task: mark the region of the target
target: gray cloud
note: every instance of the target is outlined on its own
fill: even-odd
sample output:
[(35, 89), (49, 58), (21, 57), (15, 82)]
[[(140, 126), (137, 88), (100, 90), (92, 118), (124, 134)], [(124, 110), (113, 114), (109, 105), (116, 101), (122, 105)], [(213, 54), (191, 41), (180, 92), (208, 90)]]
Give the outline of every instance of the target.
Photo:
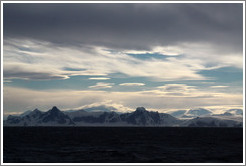
[(3, 76), (5, 77), (3, 78), (11, 79), (16, 78), (21, 79), (19, 78), (24, 79), (40, 80), (44, 80), (59, 79), (65, 79), (69, 77), (65, 76), (59, 75), (54, 75), (51, 73), (34, 72), (24, 71), (7, 70), (7, 72), (5, 69)]
[(184, 42), (190, 42), (195, 43), (197, 42), (215, 44), (220, 51), (229, 52), (242, 52), (243, 28), (243, 4), (232, 4), (228, 3), (224, 4), (197, 4), (193, 3), (191, 4), (4, 4), (3, 8), (4, 18), (4, 38), (30, 38), (39, 40), (43, 40), (63, 45), (68, 45), (87, 44), (104, 46), (110, 48), (144, 50), (149, 50), (152, 46), (161, 45), (175, 45)]

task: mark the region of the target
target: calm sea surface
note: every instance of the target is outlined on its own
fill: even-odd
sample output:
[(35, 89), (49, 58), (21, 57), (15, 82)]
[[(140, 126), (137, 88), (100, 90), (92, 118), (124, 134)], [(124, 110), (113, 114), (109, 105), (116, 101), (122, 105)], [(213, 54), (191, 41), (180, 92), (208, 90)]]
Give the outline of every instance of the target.
[(4, 127), (3, 134), (3, 162), (6, 163), (239, 163), (243, 162), (243, 128), (200, 128), (158, 127)]

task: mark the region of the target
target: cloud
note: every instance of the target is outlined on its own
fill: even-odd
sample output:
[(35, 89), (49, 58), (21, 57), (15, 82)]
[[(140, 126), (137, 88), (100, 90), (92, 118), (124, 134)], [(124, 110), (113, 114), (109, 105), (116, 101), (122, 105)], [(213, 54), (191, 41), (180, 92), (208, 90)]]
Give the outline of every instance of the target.
[(242, 52), (243, 28), (243, 4), (237, 3), (172, 3), (156, 3), (148, 4), (144, 3), (110, 4), (97, 3), (90, 4), (86, 3), (66, 4), (62, 3), (58, 4), (20, 3), (5, 3), (3, 9), (4, 38), (25, 38), (51, 42), (60, 45), (75, 45), (79, 43), (86, 43), (90, 45), (94, 45), (125, 50), (151, 50), (153, 46), (170, 45), (176, 45), (180, 43), (210, 43), (218, 50), (228, 53)]
[[(73, 76), (89, 76), (89, 80), (106, 80), (118, 74), (123, 75), (128, 78), (137, 77), (143, 77), (150, 81), (166, 82), (167, 81), (204, 80), (213, 79), (203, 76), (201, 71), (211, 70), (226, 67), (235, 67), (243, 70), (243, 4), (237, 3), (179, 3), (146, 4), (142, 3), (112, 4), (69, 4), (7, 3), (3, 3), (3, 26), (4, 30), (3, 39), (3, 78), (8, 80), (15, 79), (41, 80), (68, 79)], [(98, 82), (97, 84), (90, 86), (90, 91), (59, 90), (55, 91), (38, 91), (4, 86), (4, 110), (24, 110), (29, 106), (34, 107), (49, 108), (54, 105), (60, 105), (64, 108), (69, 108), (112, 100), (113, 103), (119, 103), (133, 109), (138, 106), (156, 109), (169, 109), (214, 106), (242, 105), (242, 94), (217, 92), (219, 88), (200, 89), (197, 87), (184, 84), (169, 84), (139, 92), (103, 92), (95, 89), (108, 89), (113, 87), (113, 83)], [(138, 54), (162, 54), (164, 58), (158, 59), (154, 58), (142, 59), (128, 55), (129, 53)]]
[(206, 100), (206, 101), (213, 98), (220, 98), (224, 95), (232, 96), (236, 94), (241, 94), (242, 96), (241, 92), (236, 93), (236, 92), (231, 93), (229, 92), (222, 92), (221, 93), (220, 88), (208, 88), (196, 86), (191, 86), (184, 84), (166, 84), (163, 86), (159, 86), (155, 88), (153, 88), (149, 90), (142, 91), (141, 93), (148, 95), (156, 95), (160, 97), (166, 97), (185, 98), (196, 98), (202, 100)]
[(112, 78), (104, 77), (92, 77), (88, 79), (91, 80), (108, 80)]
[(210, 86), (210, 88), (228, 88), (230, 86)]
[(154, 47), (149, 50), (124, 50), (123, 53), (130, 54), (156, 54), (156, 53), (168, 56), (176, 56), (180, 55), (184, 53), (179, 47), (175, 46), (156, 46)]
[[(167, 3), (155, 4), (144, 4), (140, 3), (118, 4), (51, 4), (5, 3), (3, 8), (4, 22), (4, 63), (9, 62), (17, 62), (19, 65), (34, 66), (29, 70), (21, 69), (19, 73), (5, 64), (4, 69), (5, 77), (25, 79), (66, 79), (71, 76), (80, 75), (106, 76), (113, 73), (121, 73), (131, 77), (150, 77), (154, 80), (164, 81), (181, 80), (201, 80), (208, 79), (198, 73), (202, 70), (208, 70), (217, 68), (230, 66), (243, 69), (243, 47), (242, 43), (243, 39), (243, 5), (238, 3), (216, 4), (212, 3), (200, 4), (202, 3), (172, 4)], [(143, 60), (127, 56), (128, 53), (157, 53), (169, 56), (164, 60), (157, 59)], [(85, 69), (82, 71), (63, 71), (64, 68), (75, 68)]]
[(133, 109), (126, 107), (119, 103), (115, 103), (111, 100), (105, 100), (107, 101), (99, 102), (98, 102), (82, 106), (77, 108), (72, 108), (75, 109), (81, 109), (96, 108), (94, 109), (100, 111), (99, 109), (101, 108), (102, 110), (106, 110), (119, 112), (121, 113), (125, 112), (129, 112), (134, 111)]
[(221, 107), (229, 109), (238, 107), (243, 105), (243, 94), (218, 93), (209, 91), (202, 91), (198, 89), (193, 93), (188, 94), (185, 96), (177, 96), (163, 93), (159, 90), (160, 91), (150, 91), (128, 92), (111, 92), (95, 90), (80, 91), (74, 90), (44, 90), (42, 91), (6, 86), (5, 85), (3, 93), (3, 113), (14, 112), (23, 112), (27, 110), (32, 110), (36, 108), (43, 110), (47, 110), (55, 105), (62, 109), (67, 109), (78, 108), (85, 105), (89, 105), (95, 103), (101, 103), (109, 101), (112, 103), (116, 103), (128, 108), (134, 110), (139, 106), (147, 107), (145, 108), (151, 110), (166, 111), (176, 109), (189, 109), (199, 107), (209, 107), (214, 108)]
[[(95, 76), (104, 76), (106, 79), (108, 74), (120, 73), (132, 77), (148, 77), (154, 80), (176, 80), (180, 79), (187, 80), (203, 80), (207, 78), (197, 73), (201, 70), (207, 69), (199, 59), (195, 59), (171, 57), (163, 60), (153, 58), (149, 60), (139, 59), (120, 52), (113, 52), (103, 47), (88, 46), (84, 45), (80, 47), (64, 46), (62, 47), (46, 42), (31, 40), (6, 39), (4, 42), (4, 77), (7, 78), (32, 79), (66, 79), (72, 76), (84, 75)], [(25, 53), (21, 52), (25, 49)]]
[(122, 83), (118, 85), (122, 86), (144, 86), (146, 84), (142, 83)]
[(93, 86), (89, 86), (89, 88), (100, 89), (109, 88), (113, 88), (111, 87), (115, 84), (114, 83), (110, 83), (98, 82), (99, 83), (95, 83), (97, 84)]
[[(188, 44), (182, 45), (184, 54), (177, 56), (170, 56), (164, 59), (157, 59), (153, 58), (149, 59), (143, 59), (135, 58), (120, 51), (114, 50), (110, 50), (104, 47), (99, 47), (84, 45), (80, 47), (65, 46), (61, 47), (48, 42), (12, 39), (5, 39), (3, 48), (4, 58), (3, 64), (4, 66), (4, 78), (33, 79), (67, 79), (72, 76), (86, 75), (91, 76), (102, 76), (101, 80), (107, 78), (108, 74), (120, 73), (130, 77), (147, 77), (155, 81), (195, 80), (204, 80), (209, 79), (198, 73), (203, 70), (210, 70), (218, 68), (230, 66), (240, 68), (242, 69), (243, 65), (242, 55), (230, 55), (224, 54), (224, 58), (213, 55), (218, 54), (208, 45)], [(230, 60), (224, 60), (228, 55)], [(22, 53), (24, 49), (26, 53)], [(94, 79), (97, 77), (92, 77), (90, 78)]]
[(62, 109), (73, 108), (79, 107), (87, 104), (102, 101), (104, 100), (104, 95), (103, 95), (105, 92), (97, 90), (98, 91), (85, 91), (63, 90), (45, 90), (41, 91), (37, 90), (33, 90), (22, 88), (4, 86), (3, 93), (4, 98), (3, 101), (4, 112), (23, 112), (27, 110), (33, 110), (36, 108), (38, 108), (42, 110), (47, 110), (51, 108), (51, 107), (55, 105)]
[(9, 80), (5, 79), (4, 78), (3, 83), (9, 83), (13, 81)]
[(3, 73), (3, 77), (6, 79), (13, 79), (17, 78), (22, 79), (43, 80), (64, 79), (70, 78), (66, 75), (60, 74), (60, 72), (54, 68), (52, 69), (43, 68), (44, 66), (38, 64), (34, 64), (16, 63), (15, 63), (8, 62), (4, 63)]
[[(195, 91), (198, 91), (195, 86), (189, 86), (185, 84), (167, 84), (163, 86), (158, 86), (157, 89), (159, 89), (159, 93), (161, 94), (162, 93), (172, 95), (183, 95), (181, 96), (187, 95), (191, 96), (196, 95), (201, 93), (202, 92), (198, 93), (195, 93)], [(158, 90), (155, 91), (158, 92)]]

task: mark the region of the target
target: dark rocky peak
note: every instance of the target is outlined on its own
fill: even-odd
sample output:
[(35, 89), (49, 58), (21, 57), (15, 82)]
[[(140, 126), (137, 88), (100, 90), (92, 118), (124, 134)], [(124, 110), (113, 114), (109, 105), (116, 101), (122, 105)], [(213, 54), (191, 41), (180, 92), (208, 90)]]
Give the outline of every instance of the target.
[(65, 116), (65, 114), (61, 111), (55, 106), (47, 112), (48, 114), (49, 115), (53, 117), (61, 116)]
[(148, 111), (143, 107), (137, 107), (136, 112), (135, 110), (132, 114), (136, 116), (145, 116), (149, 115), (153, 113), (152, 111)]
[(42, 112), (36, 108), (36, 109), (33, 110), (33, 112)]
[(27, 114), (24, 114), (26, 115), (22, 117), (30, 116), (35, 118), (38, 117), (44, 113), (42, 112), (36, 108), (37, 109), (35, 109), (31, 112)]
[(61, 112), (56, 106), (52, 106), (54, 107), (50, 110), (48, 111), (55, 113)]
[(52, 122), (54, 123), (55, 122), (59, 124), (66, 124), (68, 120), (69, 122), (69, 124), (73, 124), (73, 123), (69, 116), (64, 114), (65, 113), (61, 111), (55, 106), (47, 112), (44, 113), (41, 117), (43, 123)]
[(144, 112), (149, 112), (143, 107), (137, 107), (137, 108), (135, 112), (143, 113)]

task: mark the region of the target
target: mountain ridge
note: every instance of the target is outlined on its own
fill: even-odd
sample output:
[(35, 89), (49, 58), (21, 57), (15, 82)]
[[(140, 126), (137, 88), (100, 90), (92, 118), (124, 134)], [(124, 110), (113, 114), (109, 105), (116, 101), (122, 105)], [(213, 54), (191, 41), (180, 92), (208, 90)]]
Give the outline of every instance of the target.
[[(242, 122), (235, 119), (224, 119), (230, 116), (223, 116), (224, 120), (219, 118), (218, 116), (210, 117), (199, 117), (191, 119), (185, 120), (177, 118), (169, 114), (165, 113), (160, 113), (156, 111), (149, 111), (142, 107), (137, 107), (135, 111), (128, 113), (122, 113), (120, 114), (113, 111), (99, 112), (88, 112), (82, 109), (75, 111), (63, 111), (59, 110), (56, 106), (46, 112), (43, 112), (37, 109), (25, 114), (21, 114), (21, 116), (14, 116), (10, 115), (4, 122), (4, 126), (156, 126), (163, 127), (167, 126), (171, 127), (175, 127), (179, 126), (184, 127), (242, 127)], [(195, 110), (197, 115), (197, 110)]]

